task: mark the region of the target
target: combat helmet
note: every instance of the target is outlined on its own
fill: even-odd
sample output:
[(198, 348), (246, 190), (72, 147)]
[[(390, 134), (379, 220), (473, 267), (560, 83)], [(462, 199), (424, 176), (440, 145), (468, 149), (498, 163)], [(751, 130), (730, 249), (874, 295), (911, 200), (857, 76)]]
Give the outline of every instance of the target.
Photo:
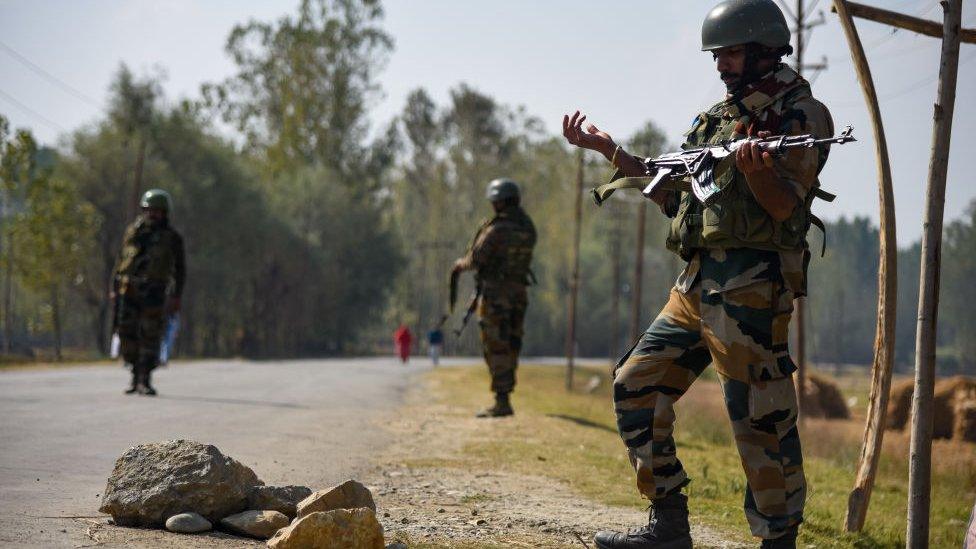
[(721, 48), (750, 43), (757, 43), (770, 48), (781, 48), (790, 46), (791, 33), (783, 13), (773, 0), (724, 0), (709, 11), (702, 25), (702, 51), (713, 51)]
[(505, 200), (511, 198), (520, 198), (520, 190), (517, 184), (512, 180), (505, 178), (499, 178), (490, 182), (487, 188), (486, 194), (486, 198), (493, 202)]
[(171, 198), (168, 192), (157, 188), (146, 191), (142, 197), (140, 204), (140, 208), (149, 208), (160, 209), (168, 212), (171, 208)]

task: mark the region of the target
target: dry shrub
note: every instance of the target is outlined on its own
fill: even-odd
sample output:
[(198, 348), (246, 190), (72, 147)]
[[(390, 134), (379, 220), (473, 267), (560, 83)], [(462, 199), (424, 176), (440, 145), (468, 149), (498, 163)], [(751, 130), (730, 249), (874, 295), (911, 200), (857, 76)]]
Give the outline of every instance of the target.
[(810, 373), (807, 378), (803, 400), (803, 413), (810, 418), (841, 419), (850, 419), (850, 412), (843, 395), (835, 381), (823, 375)]
[[(933, 438), (940, 438), (976, 442), (976, 379), (959, 376), (937, 380), (935, 388), (933, 434)], [(896, 384), (892, 389), (887, 414), (887, 429), (902, 430), (909, 421), (914, 387), (914, 381), (909, 379)]]

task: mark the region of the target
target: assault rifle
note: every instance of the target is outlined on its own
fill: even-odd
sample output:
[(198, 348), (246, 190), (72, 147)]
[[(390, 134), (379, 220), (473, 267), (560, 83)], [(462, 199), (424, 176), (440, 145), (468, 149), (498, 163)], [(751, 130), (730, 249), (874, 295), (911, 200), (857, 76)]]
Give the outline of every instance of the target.
[(755, 143), (762, 151), (770, 153), (774, 157), (781, 157), (791, 148), (811, 148), (818, 145), (841, 144), (855, 141), (852, 127), (848, 125), (842, 133), (834, 137), (819, 140), (810, 134), (794, 136), (774, 136), (762, 138), (747, 138), (715, 145), (664, 154), (655, 158), (644, 159), (645, 175), (640, 177), (620, 177), (593, 190), (594, 201), (600, 206), (616, 189), (633, 188), (641, 189), (644, 196), (650, 198), (657, 189), (689, 190), (688, 186), (679, 184), (685, 177), (690, 179), (690, 190), (700, 202), (709, 206), (722, 190), (715, 181), (733, 165), (735, 153), (747, 142)]
[[(459, 326), (453, 331), (456, 337), (459, 337), (475, 312), (481, 292), (481, 285), (478, 283), (467, 308), (465, 313)], [(456, 304), (460, 271), (453, 271), (450, 280), (450, 297), (449, 302), (450, 312), (453, 313)], [(447, 319), (446, 314), (442, 321)]]

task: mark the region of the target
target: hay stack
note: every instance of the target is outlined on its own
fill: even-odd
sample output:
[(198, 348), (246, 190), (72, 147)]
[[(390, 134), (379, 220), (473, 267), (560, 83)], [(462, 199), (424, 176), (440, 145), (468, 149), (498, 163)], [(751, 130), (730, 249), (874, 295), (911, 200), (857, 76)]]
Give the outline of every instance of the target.
[(806, 417), (832, 419), (849, 419), (850, 413), (847, 404), (836, 382), (822, 375), (810, 373), (807, 378), (803, 400), (803, 413)]
[[(935, 389), (933, 437), (976, 442), (976, 379), (963, 376), (957, 376), (936, 381)], [(902, 430), (908, 424), (911, 412), (911, 404), (914, 388), (914, 380), (908, 379), (893, 386), (887, 413), (887, 429)]]

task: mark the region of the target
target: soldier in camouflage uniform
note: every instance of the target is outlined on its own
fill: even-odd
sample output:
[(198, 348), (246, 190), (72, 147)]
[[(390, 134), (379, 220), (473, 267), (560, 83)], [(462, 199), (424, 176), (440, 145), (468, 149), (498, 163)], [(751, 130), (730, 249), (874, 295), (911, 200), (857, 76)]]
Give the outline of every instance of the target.
[(516, 383), (515, 375), (524, 332), (524, 319), (527, 307), (527, 287), (532, 277), (530, 266), (533, 248), (536, 241), (536, 231), (532, 221), (520, 205), (520, 192), (516, 183), (506, 179), (497, 179), (488, 184), (487, 195), (495, 211), (495, 216), (480, 227), (467, 254), (455, 262), (454, 273), (475, 269), (480, 295), (478, 310), (483, 352), (491, 377), (491, 389), (495, 394), (495, 404), (478, 413), (478, 417), (498, 417), (513, 415), (509, 396)]
[[(666, 246), (687, 261), (663, 310), (614, 369), (614, 402), (618, 427), (637, 475), (637, 488), (652, 503), (648, 526), (627, 533), (599, 532), (593, 539), (600, 549), (691, 548), (686, 497), (680, 492), (690, 481), (677, 455), (673, 431), (675, 404), (710, 363), (716, 367), (747, 482), (744, 509), (753, 534), (763, 539), (762, 547), (794, 547), (806, 493), (799, 436), (796, 428), (797, 406), (792, 374), (795, 368), (788, 351), (788, 329), (794, 297), (804, 295), (808, 255), (806, 233), (811, 223), (820, 223), (809, 211), (813, 198), (833, 198), (819, 189), (818, 175), (827, 158), (827, 146), (792, 150), (778, 160), (748, 144), (737, 151), (734, 167), (715, 179), (723, 189), (717, 200), (706, 208), (690, 192), (658, 191), (652, 198), (672, 220)], [(753, 136), (812, 134), (820, 139), (834, 134), (829, 111), (812, 96), (809, 84), (780, 60), (791, 51), (786, 20), (772, 0), (726, 0), (707, 15), (702, 31), (703, 49), (712, 53), (728, 93), (725, 99), (696, 117), (682, 147), (690, 148)], [(583, 131), (580, 113), (564, 118), (564, 134), (571, 144), (601, 152), (619, 169), (615, 176), (644, 175), (643, 163), (617, 146), (610, 136), (591, 124)]]
[(115, 267), (112, 297), (115, 301), (115, 329), (120, 339), (122, 356), (132, 369), (132, 385), (124, 392), (156, 395), (151, 383), (151, 372), (158, 364), (162, 334), (168, 315), (179, 312), (186, 271), (183, 241), (179, 233), (170, 226), (168, 216), (171, 206), (170, 195), (161, 189), (153, 189), (146, 192), (141, 201), (142, 213), (136, 221), (127, 228), (123, 238), (123, 244)]

